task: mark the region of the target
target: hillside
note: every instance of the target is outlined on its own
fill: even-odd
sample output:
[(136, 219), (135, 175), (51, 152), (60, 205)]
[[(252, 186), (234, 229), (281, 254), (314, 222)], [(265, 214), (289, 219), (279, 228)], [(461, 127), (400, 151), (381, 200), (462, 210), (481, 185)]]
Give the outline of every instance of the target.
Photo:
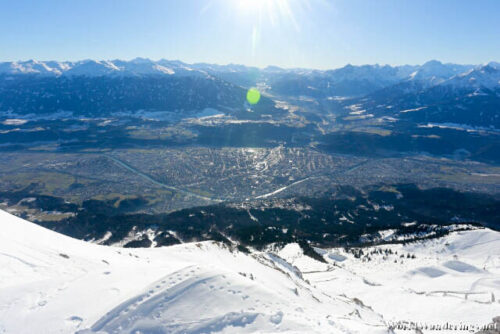
[(500, 312), (500, 284), (497, 278), (500, 272), (500, 235), (486, 228), (454, 233), (440, 239), (404, 245), (387, 245), (362, 249), (317, 249), (328, 263), (322, 263), (305, 256), (297, 244), (290, 244), (283, 249), (270, 247), (266, 252), (253, 252), (248, 255), (214, 242), (190, 243), (158, 249), (127, 249), (94, 245), (66, 237), (1, 211), (0, 218), (2, 228), (0, 234), (0, 310), (0, 332), (9, 333), (198, 333), (386, 333), (389, 325), (397, 326), (410, 317), (424, 324), (467, 324), (472, 329), (488, 323)]
[[(0, 235), (0, 264), (3, 269), (0, 273), (0, 333), (70, 333), (86, 329), (79, 333), (122, 333), (126, 332), (165, 333), (253, 333), (261, 331), (271, 332), (348, 333), (384, 333), (385, 326), (380, 315), (346, 297), (335, 297), (326, 295), (306, 282), (291, 266), (283, 265), (281, 260), (264, 253), (257, 253), (251, 256), (230, 250), (212, 242), (194, 243), (152, 250), (131, 250), (93, 245), (63, 236), (0, 211), (1, 230)], [(363, 322), (354, 314), (362, 314)]]

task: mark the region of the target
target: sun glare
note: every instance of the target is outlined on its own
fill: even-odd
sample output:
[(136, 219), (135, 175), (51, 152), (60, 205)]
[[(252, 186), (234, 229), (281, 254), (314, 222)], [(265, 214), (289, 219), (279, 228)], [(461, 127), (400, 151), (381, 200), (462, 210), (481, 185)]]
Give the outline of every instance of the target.
[(237, 6), (240, 12), (245, 15), (253, 15), (261, 22), (267, 19), (273, 25), (280, 23), (291, 23), (296, 25), (295, 19), (291, 8), (289, 0), (231, 0), (238, 5)]
[(272, 2), (272, 0), (236, 0), (238, 1), (240, 6), (244, 9), (260, 9), (267, 2)]
[(252, 55), (255, 56), (257, 51), (257, 46), (259, 43), (261, 33), (265, 26), (278, 28), (280, 26), (292, 26), (296, 31), (300, 30), (294, 15), (291, 4), (292, 0), (229, 0), (239, 15), (253, 18), (252, 34), (249, 37), (252, 47)]

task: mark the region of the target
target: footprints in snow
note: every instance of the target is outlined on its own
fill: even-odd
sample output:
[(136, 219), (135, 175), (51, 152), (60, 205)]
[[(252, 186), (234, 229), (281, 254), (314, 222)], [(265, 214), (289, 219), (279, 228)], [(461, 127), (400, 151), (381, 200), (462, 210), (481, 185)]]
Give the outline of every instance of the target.
[(72, 316), (68, 318), (67, 317), (66, 322), (67, 322), (72, 326), (78, 329), (83, 321), (83, 319), (81, 317), (77, 316)]
[[(281, 310), (283, 305), (278, 301), (274, 301), (258, 298), (254, 298), (245, 293), (246, 285), (236, 273), (234, 277), (221, 274), (212, 274), (204, 268), (196, 267), (186, 267), (163, 278), (152, 284), (150, 288), (143, 293), (117, 306), (92, 326), (92, 332), (105, 331), (112, 333), (134, 328), (146, 318), (155, 326), (162, 326), (172, 327), (184, 325), (170, 315), (171, 309), (178, 307), (178, 301), (183, 299), (186, 293), (189, 297), (193, 292), (205, 294), (211, 298), (222, 298), (235, 305), (241, 304), (240, 312), (226, 314), (227, 318), (216, 318), (200, 321), (199, 326), (206, 322), (211, 323), (208, 328), (212, 326), (224, 328), (228, 325), (240, 326), (252, 323), (258, 316), (272, 326), (280, 326), (283, 320), (284, 314)], [(240, 286), (241, 282), (245, 285)]]

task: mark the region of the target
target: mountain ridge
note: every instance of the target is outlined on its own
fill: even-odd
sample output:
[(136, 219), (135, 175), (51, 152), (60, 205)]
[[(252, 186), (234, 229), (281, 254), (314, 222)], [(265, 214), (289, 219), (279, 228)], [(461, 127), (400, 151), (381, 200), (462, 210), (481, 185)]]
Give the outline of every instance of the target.
[[(404, 77), (414, 72), (406, 73), (412, 70), (424, 70), (428, 71), (434, 68), (447, 68), (457, 73), (461, 73), (468, 68), (480, 67), (483, 64), (471, 65), (448, 63), (443, 63), (437, 60), (431, 60), (421, 65), (407, 65), (369, 64), (357, 65), (347, 64), (342, 67), (326, 69), (300, 68), (283, 68), (275, 65), (271, 65), (261, 68), (240, 64), (228, 64), (194, 63), (190, 64), (177, 60), (170, 60), (164, 59), (154, 60), (147, 58), (136, 57), (136, 58), (129, 60), (116, 59), (110, 60), (87, 59), (75, 61), (35, 60), (36, 59), (0, 62), (0, 73), (17, 74), (33, 74), (60, 75), (80, 67), (89, 64), (95, 64), (105, 68), (119, 72), (126, 72), (135, 73), (128, 68), (129, 65), (142, 65), (145, 69), (152, 65), (171, 66), (177, 68), (183, 68), (188, 71), (198, 70), (206, 68), (211, 69), (239, 71), (255, 70), (265, 72), (277, 71), (278, 72), (324, 72), (347, 71), (354, 69), (395, 69), (401, 71)], [(495, 61), (490, 61), (491, 66), (497, 66), (500, 64)]]

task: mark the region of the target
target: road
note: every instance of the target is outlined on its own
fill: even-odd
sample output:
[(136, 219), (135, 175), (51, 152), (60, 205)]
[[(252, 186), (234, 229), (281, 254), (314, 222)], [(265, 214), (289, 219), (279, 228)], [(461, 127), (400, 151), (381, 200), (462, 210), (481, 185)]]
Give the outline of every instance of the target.
[(132, 172), (146, 180), (159, 186), (166, 189), (182, 193), (186, 195), (205, 200), (219, 203), (227, 200), (228, 199), (223, 199), (212, 197), (205, 196), (183, 189), (173, 186), (162, 183), (154, 179), (124, 162), (114, 157), (109, 155), (104, 155), (108, 158), (114, 162), (118, 165)]

